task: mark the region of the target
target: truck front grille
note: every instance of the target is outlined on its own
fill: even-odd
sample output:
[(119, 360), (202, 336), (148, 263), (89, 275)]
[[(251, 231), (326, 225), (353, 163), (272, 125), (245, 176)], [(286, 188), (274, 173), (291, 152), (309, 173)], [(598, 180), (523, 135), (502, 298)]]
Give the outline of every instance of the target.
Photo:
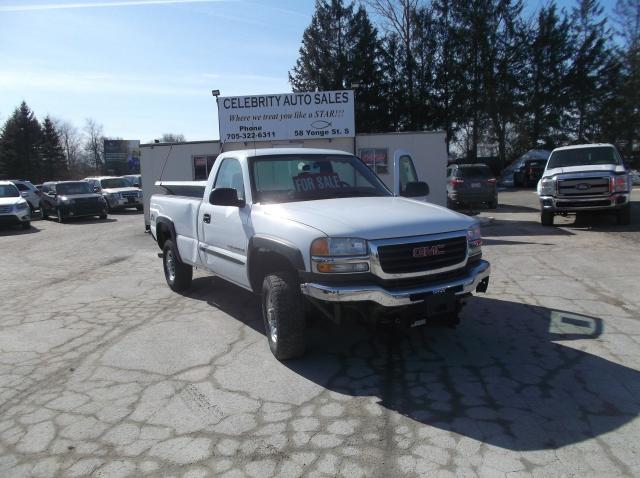
[(606, 207), (611, 205), (611, 201), (607, 199), (606, 200), (578, 201), (556, 201), (556, 207), (561, 208), (569, 208), (592, 207)]
[(136, 198), (138, 197), (138, 193), (134, 191), (130, 192), (123, 192), (121, 193), (124, 199), (125, 198)]
[(408, 273), (428, 271), (447, 267), (462, 263), (465, 259), (467, 252), (467, 240), (465, 236), (451, 238), (403, 244), (386, 245), (378, 247), (378, 253), (382, 270), (386, 273)]
[(562, 179), (558, 180), (558, 196), (571, 197), (608, 195), (610, 191), (610, 179), (607, 175), (603, 177), (592, 177), (582, 178)]
[(0, 214), (6, 214), (11, 212), (13, 206), (0, 206)]

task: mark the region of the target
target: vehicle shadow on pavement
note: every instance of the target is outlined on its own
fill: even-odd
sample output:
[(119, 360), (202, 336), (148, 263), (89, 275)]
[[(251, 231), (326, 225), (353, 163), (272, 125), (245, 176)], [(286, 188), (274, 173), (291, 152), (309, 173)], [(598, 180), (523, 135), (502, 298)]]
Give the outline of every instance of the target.
[[(88, 218), (84, 217), (82, 218), (65, 218), (62, 225), (67, 226), (80, 225), (117, 222), (117, 219), (108, 218), (104, 219), (96, 218)], [(44, 221), (48, 221), (60, 224), (55, 218), (51, 218)]]
[(560, 227), (552, 227), (542, 226), (539, 222), (523, 220), (517, 220), (501, 219), (496, 217), (494, 221), (487, 225), (482, 227), (483, 237), (504, 237), (527, 236), (571, 236), (575, 233)]
[[(314, 321), (308, 329), (307, 354), (302, 358), (273, 366), (283, 366), (329, 390), (353, 397), (377, 397), (378, 404), (423, 424), (510, 450), (547, 450), (584, 441), (612, 431), (630, 422), (638, 415), (640, 407), (640, 373), (632, 369), (564, 344), (568, 341), (597, 339), (605, 327), (601, 319), (503, 300), (473, 297), (462, 313), (462, 324), (456, 329), (429, 327), (410, 329), (395, 326), (376, 328), (351, 324), (336, 325), (324, 320)], [(263, 334), (264, 330), (258, 297), (216, 278), (197, 278), (189, 297), (203, 300)], [(336, 363), (337, 367), (328, 367), (326, 363)]]
[(40, 232), (40, 229), (32, 225), (29, 229), (23, 229), (19, 226), (0, 226), (0, 236), (7, 236), (24, 235), (36, 233)]
[(606, 232), (636, 232), (640, 231), (640, 202), (636, 201), (631, 201), (631, 223), (628, 225), (618, 225), (615, 213), (595, 211), (591, 212), (585, 211), (577, 214), (573, 223), (563, 224), (563, 227)]

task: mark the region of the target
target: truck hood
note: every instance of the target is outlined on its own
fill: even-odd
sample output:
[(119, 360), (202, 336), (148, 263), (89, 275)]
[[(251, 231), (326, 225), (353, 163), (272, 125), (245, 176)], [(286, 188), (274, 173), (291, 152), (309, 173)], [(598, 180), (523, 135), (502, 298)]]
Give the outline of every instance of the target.
[(3, 197), (5, 198), (0, 198), (0, 206), (9, 206), (17, 204), (21, 202), (27, 202), (21, 197)]
[(99, 198), (102, 196), (101, 195), (94, 193), (85, 193), (81, 194), (64, 194), (57, 197), (60, 199), (73, 199), (92, 198)]
[(473, 219), (440, 206), (399, 197), (358, 197), (287, 203), (262, 206), (264, 213), (290, 220), (318, 229), (329, 236), (340, 237), (357, 237), (369, 240), (424, 235), (463, 230), (475, 222)]
[(601, 173), (612, 172), (612, 173), (625, 171), (624, 167), (620, 165), (608, 164), (603, 165), (585, 165), (566, 167), (549, 169), (544, 172), (543, 176), (546, 177), (553, 176), (559, 174), (581, 173), (586, 172), (592, 172)]

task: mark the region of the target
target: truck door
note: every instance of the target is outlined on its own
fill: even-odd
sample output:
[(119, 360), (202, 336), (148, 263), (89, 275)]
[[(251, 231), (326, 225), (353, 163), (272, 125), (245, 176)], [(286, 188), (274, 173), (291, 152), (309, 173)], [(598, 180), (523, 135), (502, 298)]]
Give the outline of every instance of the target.
[(393, 182), (394, 186), (393, 190), (394, 196), (409, 196), (416, 200), (427, 201), (428, 189), (425, 194), (416, 197), (413, 192), (414, 186), (420, 183), (416, 171), (412, 158), (409, 152), (402, 150), (398, 150), (394, 152), (394, 158), (393, 165), (394, 171)]
[[(241, 208), (234, 206), (215, 206), (209, 203), (209, 198), (205, 197), (198, 213), (198, 218), (201, 229), (199, 248), (201, 259), (212, 272), (240, 285), (247, 287), (249, 283), (246, 268), (247, 251), (250, 223), (250, 205)], [(213, 188), (233, 188), (237, 190), (239, 198), (244, 199), (245, 195), (244, 180), (240, 163), (236, 158), (224, 158), (217, 172)]]

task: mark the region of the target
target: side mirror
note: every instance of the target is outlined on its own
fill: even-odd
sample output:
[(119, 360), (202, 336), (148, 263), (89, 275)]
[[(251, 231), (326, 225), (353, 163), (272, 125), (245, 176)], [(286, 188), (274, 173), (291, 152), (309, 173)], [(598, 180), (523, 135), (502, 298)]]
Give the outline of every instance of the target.
[(229, 206), (243, 208), (246, 204), (244, 199), (239, 199), (237, 190), (232, 188), (217, 188), (212, 190), (210, 194), (209, 199), (210, 204), (220, 206)]
[(408, 182), (404, 191), (403, 192), (402, 196), (407, 197), (421, 197), (429, 195), (429, 185), (425, 182)]
[(94, 187), (93, 190), (94, 192), (98, 193), (100, 192), (100, 188), (96, 187)]

